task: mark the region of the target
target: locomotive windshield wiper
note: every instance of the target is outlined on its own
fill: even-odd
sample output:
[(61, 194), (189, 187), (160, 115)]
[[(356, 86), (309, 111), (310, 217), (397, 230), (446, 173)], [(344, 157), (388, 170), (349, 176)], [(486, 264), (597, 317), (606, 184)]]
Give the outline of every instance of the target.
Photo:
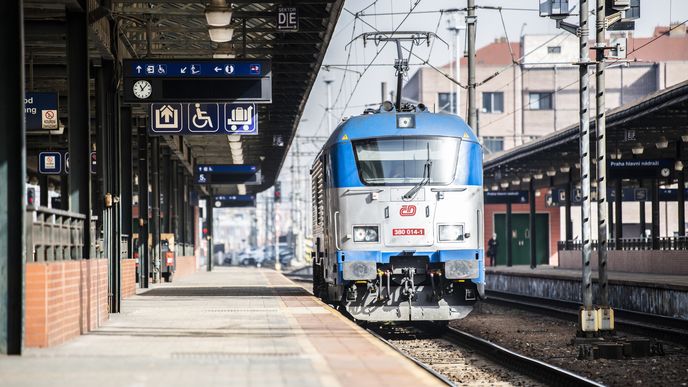
[(422, 180), (413, 187), (406, 193), (401, 197), (404, 199), (409, 199), (413, 198), (416, 194), (422, 187), (430, 182), (430, 177), (432, 162), (430, 159), (429, 143), (427, 143), (427, 157), (426, 161), (424, 165)]

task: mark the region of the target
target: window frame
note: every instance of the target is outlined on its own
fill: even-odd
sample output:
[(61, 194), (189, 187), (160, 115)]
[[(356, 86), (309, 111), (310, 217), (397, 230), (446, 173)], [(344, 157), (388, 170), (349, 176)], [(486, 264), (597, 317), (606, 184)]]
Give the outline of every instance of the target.
[[(537, 111), (546, 111), (555, 109), (554, 104), (554, 91), (528, 91), (528, 110)], [(542, 96), (546, 94), (550, 95), (549, 96), (549, 105), (547, 108), (543, 108), (541, 102), (544, 98)], [(533, 104), (531, 100), (532, 96), (536, 94), (540, 96), (537, 100), (538, 104), (537, 108), (533, 107)]]
[[(488, 114), (504, 114), (504, 92), (498, 91), (487, 91), (481, 92), (482, 100), (482, 105), (481, 112)], [(501, 95), (501, 110), (495, 109), (495, 95)], [(488, 94), (490, 97), (490, 110), (487, 110), (485, 106), (485, 98)]]

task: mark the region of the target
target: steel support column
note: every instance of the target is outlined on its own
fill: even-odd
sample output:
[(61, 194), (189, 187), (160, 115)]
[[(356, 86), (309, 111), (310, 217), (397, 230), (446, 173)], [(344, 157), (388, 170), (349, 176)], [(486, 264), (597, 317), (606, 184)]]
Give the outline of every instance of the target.
[(651, 234), (652, 240), (652, 250), (659, 250), (660, 232), (660, 219), (659, 196), (659, 181), (655, 177), (652, 181), (652, 205), (651, 203), (652, 229)]
[(149, 288), (150, 258), (150, 253), (148, 245), (149, 233), (149, 193), (148, 189), (149, 183), (148, 174), (148, 145), (147, 128), (141, 127), (138, 133), (139, 159), (138, 177), (139, 191), (139, 228), (138, 243), (140, 247), (140, 263), (139, 267), (140, 275), (140, 286), (143, 288)]
[(534, 269), (537, 265), (537, 242), (536, 201), (536, 197), (535, 192), (534, 183), (531, 179), (529, 186), (529, 218), (530, 240), (530, 267)]
[(512, 266), (512, 205), (509, 200), (506, 205), (506, 217), (505, 221), (506, 235), (506, 266), (508, 267)]
[(180, 237), (180, 242), (183, 243), (183, 249), (182, 253), (185, 257), (187, 255), (186, 246), (188, 242), (188, 236), (186, 231), (187, 211), (187, 204), (185, 196), (186, 188), (186, 178), (184, 172), (184, 168), (181, 164), (178, 168), (178, 183), (179, 187), (178, 192), (179, 196), (178, 217), (177, 221), (178, 225), (178, 230)]
[(152, 237), (152, 259), (153, 283), (160, 283), (161, 273), (160, 238), (161, 223), (160, 214), (160, 151), (159, 136), (151, 136), (151, 159), (152, 213), (151, 229)]
[(70, 160), (69, 187), (70, 191), (69, 206), (70, 211), (80, 213), (86, 216), (83, 234), (84, 247), (80, 258), (91, 258), (91, 245), (92, 245), (90, 229), (92, 216), (91, 211), (91, 197), (90, 154), (91, 150), (90, 137), (90, 121), (88, 38), (89, 34), (87, 14), (84, 10), (67, 10), (67, 57), (68, 79), (68, 110), (69, 114), (68, 133)]
[[(645, 200), (641, 200), (639, 203), (639, 218), (640, 226), (641, 238), (646, 238), (646, 232), (645, 232), (647, 227), (646, 222), (646, 217)], [(643, 180), (639, 178), (638, 182), (640, 188), (643, 188)]]
[(122, 212), (122, 234), (126, 236), (128, 256), (127, 258), (133, 257), (133, 247), (132, 243), (133, 225), (132, 215), (133, 177), (132, 152), (132, 135), (133, 137), (131, 107), (121, 107), (120, 118), (121, 165), (119, 169), (121, 184), (121, 192), (120, 201)]
[(678, 196), (677, 195), (678, 215), (678, 236), (682, 237), (686, 237), (685, 216), (685, 175), (683, 170), (682, 155), (682, 141), (678, 140), (676, 143), (676, 155), (677, 165), (680, 161), (680, 168), (676, 168)]
[(66, 173), (60, 176), (60, 209), (67, 211), (69, 210), (69, 191), (70, 193), (69, 184), (69, 177)]
[(165, 151), (162, 157), (162, 165), (161, 188), (163, 201), (161, 210), (163, 214), (164, 221), (161, 222), (161, 232), (166, 233), (172, 233), (171, 218), (171, 190), (172, 192), (171, 183), (171, 156), (169, 151)]
[(0, 213), (0, 354), (21, 355), (22, 347), (23, 323), (25, 242), (24, 238), (25, 218), (26, 147), (25, 140), (24, 109), (24, 67), (23, 0), (5, 0), (0, 2), (0, 15), (4, 16), (0, 28), (0, 52), (0, 108), (0, 185), (0, 205), (3, 209)]
[(621, 241), (623, 237), (623, 218), (622, 214), (623, 202), (623, 191), (622, 182), (621, 178), (616, 180), (615, 193), (616, 198), (615, 201), (615, 218), (614, 222), (615, 232), (615, 250), (621, 250)]
[(211, 194), (206, 201), (206, 208), (207, 212), (206, 217), (207, 217), (208, 239), (207, 237), (208, 244), (207, 271), (212, 271), (213, 257), (214, 253), (213, 244), (213, 202), (212, 189), (209, 190)]
[(39, 178), (40, 194), (39, 200), (40, 206), (48, 207), (50, 205), (48, 204), (49, 198), (48, 190), (49, 180), (48, 175), (43, 174), (39, 174)]
[(573, 238), (573, 229), (571, 209), (571, 201), (573, 186), (573, 170), (570, 170), (568, 174), (568, 178), (566, 186), (565, 203), (565, 240), (567, 244), (572, 242)]

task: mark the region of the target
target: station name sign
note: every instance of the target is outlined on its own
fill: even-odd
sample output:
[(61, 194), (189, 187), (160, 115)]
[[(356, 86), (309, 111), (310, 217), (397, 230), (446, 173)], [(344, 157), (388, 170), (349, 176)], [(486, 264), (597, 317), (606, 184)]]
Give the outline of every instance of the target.
[(26, 129), (28, 131), (55, 130), (59, 129), (58, 112), (58, 94), (51, 92), (26, 92), (24, 100)]
[(124, 101), (128, 103), (179, 102), (192, 102), (245, 101), (257, 103), (272, 103), (271, 61), (267, 60), (225, 60), (203, 59), (169, 60), (136, 60), (124, 60)]
[(257, 185), (262, 183), (262, 177), (256, 165), (245, 165), (229, 164), (225, 165), (219, 164), (201, 164), (196, 166), (194, 177), (196, 184), (206, 185), (211, 184), (217, 185), (226, 184), (236, 184)]
[(223, 208), (246, 207), (255, 207), (256, 203), (255, 195), (219, 195), (213, 197), (213, 206), (216, 208)]
[(629, 159), (624, 160), (610, 160), (608, 163), (608, 167), (610, 178), (632, 178), (636, 179), (643, 178), (666, 178), (670, 177), (674, 166), (674, 160), (668, 159), (656, 159), (652, 160), (648, 159), (643, 160)]
[(484, 204), (505, 204), (509, 203), (516, 204), (521, 204), (528, 203), (529, 197), (529, 192), (525, 190), (520, 190), (516, 191), (491, 191), (485, 192), (484, 197)]

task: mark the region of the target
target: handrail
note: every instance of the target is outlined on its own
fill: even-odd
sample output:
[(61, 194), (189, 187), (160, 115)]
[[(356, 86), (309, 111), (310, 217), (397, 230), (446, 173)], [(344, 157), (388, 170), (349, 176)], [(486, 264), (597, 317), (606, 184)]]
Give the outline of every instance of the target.
[(335, 244), (335, 248), (340, 251), (339, 242), (338, 223), (338, 217), (340, 212), (339, 211), (335, 211), (334, 216), (334, 224)]
[[(82, 214), (44, 207), (36, 206), (28, 206), (26, 210), (26, 243), (28, 254), (28, 261), (35, 262), (66, 260), (81, 258), (83, 253), (84, 235), (86, 216)], [(92, 231), (90, 226), (88, 232)]]
[[(628, 238), (620, 239), (617, 247), (617, 240), (611, 238), (608, 242), (608, 250), (622, 250), (626, 251), (633, 250), (658, 250), (665, 251), (688, 250), (688, 237), (662, 237), (658, 239), (657, 248), (653, 248), (653, 238)], [(558, 241), (557, 246), (559, 251), (577, 251), (582, 249), (582, 242), (577, 240), (575, 241)], [(598, 245), (598, 241), (592, 240), (592, 247), (595, 251)]]

